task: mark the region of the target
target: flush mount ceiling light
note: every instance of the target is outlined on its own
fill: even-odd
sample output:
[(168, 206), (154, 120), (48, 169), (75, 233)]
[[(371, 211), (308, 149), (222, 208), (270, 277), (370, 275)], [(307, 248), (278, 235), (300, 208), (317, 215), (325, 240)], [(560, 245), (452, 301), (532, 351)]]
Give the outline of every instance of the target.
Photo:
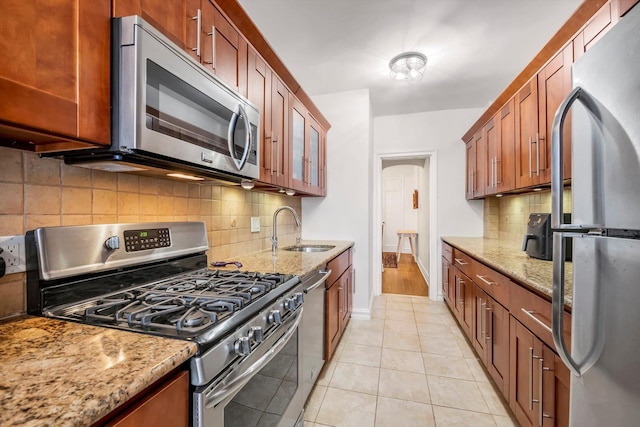
[(427, 57), (423, 54), (418, 52), (404, 52), (394, 57), (389, 64), (392, 79), (404, 84), (413, 84), (421, 80), (423, 76), (427, 61)]

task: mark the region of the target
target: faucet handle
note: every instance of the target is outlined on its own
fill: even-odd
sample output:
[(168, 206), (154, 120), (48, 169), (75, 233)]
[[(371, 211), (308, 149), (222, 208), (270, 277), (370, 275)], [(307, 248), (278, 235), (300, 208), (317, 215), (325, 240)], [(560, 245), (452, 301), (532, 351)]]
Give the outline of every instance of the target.
[(297, 237), (296, 240), (296, 245), (299, 245), (301, 241), (301, 237)]

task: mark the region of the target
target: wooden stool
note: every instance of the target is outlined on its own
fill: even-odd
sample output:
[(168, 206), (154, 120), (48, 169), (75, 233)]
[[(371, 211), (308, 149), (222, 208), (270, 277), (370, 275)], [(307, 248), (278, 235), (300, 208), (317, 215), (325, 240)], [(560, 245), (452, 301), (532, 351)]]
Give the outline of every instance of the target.
[(411, 249), (411, 252), (415, 261), (417, 262), (416, 259), (414, 240), (417, 236), (417, 232), (414, 230), (397, 230), (398, 240), (397, 250), (396, 255), (398, 263), (400, 258), (402, 239), (404, 237), (408, 237)]

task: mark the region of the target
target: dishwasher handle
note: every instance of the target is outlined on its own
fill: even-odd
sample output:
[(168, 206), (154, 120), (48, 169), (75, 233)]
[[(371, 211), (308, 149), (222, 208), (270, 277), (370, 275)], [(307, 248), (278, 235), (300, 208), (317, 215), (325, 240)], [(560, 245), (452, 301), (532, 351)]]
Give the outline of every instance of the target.
[(303, 290), (303, 291), (306, 295), (318, 287), (323, 283), (325, 282), (327, 278), (332, 272), (332, 270), (327, 270), (329, 271), (319, 271), (320, 274), (323, 274), (323, 277), (320, 279), (310, 287)]

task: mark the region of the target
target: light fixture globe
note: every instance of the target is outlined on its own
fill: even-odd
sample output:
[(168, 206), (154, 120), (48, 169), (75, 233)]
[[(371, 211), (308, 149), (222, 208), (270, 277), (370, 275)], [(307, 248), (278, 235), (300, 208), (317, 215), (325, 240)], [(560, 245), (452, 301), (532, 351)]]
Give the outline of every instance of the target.
[(404, 52), (392, 58), (389, 64), (392, 79), (401, 83), (408, 84), (413, 84), (421, 80), (423, 76), (427, 61), (427, 56), (419, 52)]

